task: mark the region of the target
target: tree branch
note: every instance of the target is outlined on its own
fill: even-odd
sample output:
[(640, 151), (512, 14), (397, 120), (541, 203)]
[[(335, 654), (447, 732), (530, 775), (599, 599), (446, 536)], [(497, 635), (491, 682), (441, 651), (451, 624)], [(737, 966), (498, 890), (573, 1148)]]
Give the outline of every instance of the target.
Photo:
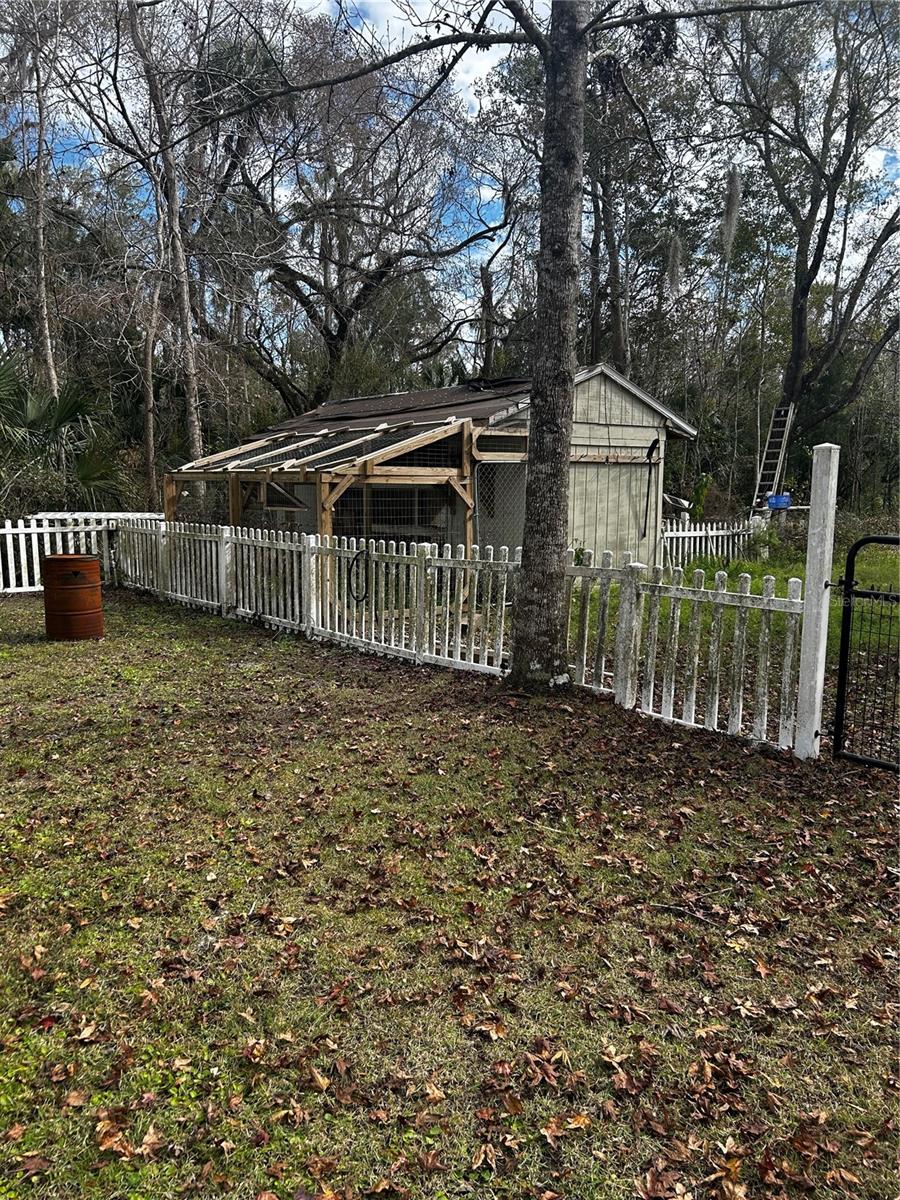
[(817, 4), (821, 0), (778, 0), (774, 3), (740, 3), (652, 13), (644, 13), (631, 16), (605, 20), (602, 13), (586, 24), (579, 32), (582, 37), (591, 32), (601, 32), (617, 28), (634, 27), (662, 20), (690, 19), (747, 12), (779, 12), (787, 9)]

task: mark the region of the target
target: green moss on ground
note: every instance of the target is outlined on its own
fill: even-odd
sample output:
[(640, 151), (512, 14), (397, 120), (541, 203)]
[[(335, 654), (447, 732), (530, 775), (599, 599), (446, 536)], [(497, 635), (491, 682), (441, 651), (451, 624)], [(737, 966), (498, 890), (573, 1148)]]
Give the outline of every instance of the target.
[(0, 1197), (346, 1197), (613, 1198), (853, 1196), (881, 1200), (892, 1193), (894, 957), (887, 902), (894, 780), (847, 765), (807, 764), (626, 714), (589, 696), (527, 701), (493, 682), (341, 652), (121, 595), (107, 597), (107, 637), (101, 644), (46, 644), (37, 600), (0, 601), (0, 750), (2, 863), (0, 933)]

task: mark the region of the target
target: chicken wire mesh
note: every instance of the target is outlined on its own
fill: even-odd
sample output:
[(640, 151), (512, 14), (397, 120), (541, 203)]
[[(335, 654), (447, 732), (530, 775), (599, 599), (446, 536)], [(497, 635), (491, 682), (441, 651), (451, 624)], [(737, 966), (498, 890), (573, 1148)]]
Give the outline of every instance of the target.
[(332, 532), (335, 537), (351, 537), (400, 542), (459, 543), (464, 537), (464, 528), (456, 503), (456, 493), (446, 484), (421, 486), (411, 485), (370, 485), (350, 488), (339, 499), (333, 511)]
[(475, 542), (478, 546), (509, 547), (511, 551), (522, 544), (524, 525), (525, 476), (526, 466), (525, 462), (478, 462), (475, 473)]

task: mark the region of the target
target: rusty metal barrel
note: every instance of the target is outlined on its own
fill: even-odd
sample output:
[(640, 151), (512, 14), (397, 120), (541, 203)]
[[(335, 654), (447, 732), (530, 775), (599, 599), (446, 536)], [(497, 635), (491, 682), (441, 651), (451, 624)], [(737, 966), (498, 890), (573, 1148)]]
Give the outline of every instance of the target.
[(46, 637), (51, 640), (78, 640), (102, 638), (104, 630), (99, 558), (85, 554), (57, 554), (46, 556), (43, 561), (44, 606)]

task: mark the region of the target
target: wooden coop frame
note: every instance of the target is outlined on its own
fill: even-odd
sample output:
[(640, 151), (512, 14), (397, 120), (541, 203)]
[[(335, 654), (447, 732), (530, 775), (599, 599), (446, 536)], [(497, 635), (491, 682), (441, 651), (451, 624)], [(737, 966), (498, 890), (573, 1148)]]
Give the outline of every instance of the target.
[[(228, 518), (230, 526), (242, 526), (247, 507), (256, 495), (265, 508), (272, 489), (286, 497), (286, 509), (297, 505), (284, 485), (315, 483), (316, 530), (320, 536), (332, 536), (335, 505), (351, 487), (362, 487), (364, 512), (370, 509), (371, 486), (448, 486), (462, 502), (466, 553), (471, 553), (474, 538), (475, 468), (479, 461), (522, 462), (527, 459), (527, 440), (521, 452), (490, 449), (491, 431), (475, 427), (469, 418), (421, 429), (410, 426), (407, 438), (378, 449), (378, 442), (388, 433), (397, 434), (398, 428), (355, 431), (358, 435), (336, 446), (327, 446), (304, 456), (304, 447), (320, 444), (326, 431), (293, 440), (279, 433), (200, 460), (164, 476), (164, 511), (166, 520), (175, 521), (182, 493), (191, 483), (228, 484)], [(392, 461), (430, 445), (461, 435), (460, 464), (452, 467), (398, 465)], [(296, 456), (276, 465), (254, 466), (254, 459), (265, 459), (277, 451), (296, 451)], [(525, 426), (502, 431), (527, 438)], [(334, 462), (335, 456), (346, 452), (346, 461)], [(317, 465), (317, 459), (329, 463), (324, 469)]]

